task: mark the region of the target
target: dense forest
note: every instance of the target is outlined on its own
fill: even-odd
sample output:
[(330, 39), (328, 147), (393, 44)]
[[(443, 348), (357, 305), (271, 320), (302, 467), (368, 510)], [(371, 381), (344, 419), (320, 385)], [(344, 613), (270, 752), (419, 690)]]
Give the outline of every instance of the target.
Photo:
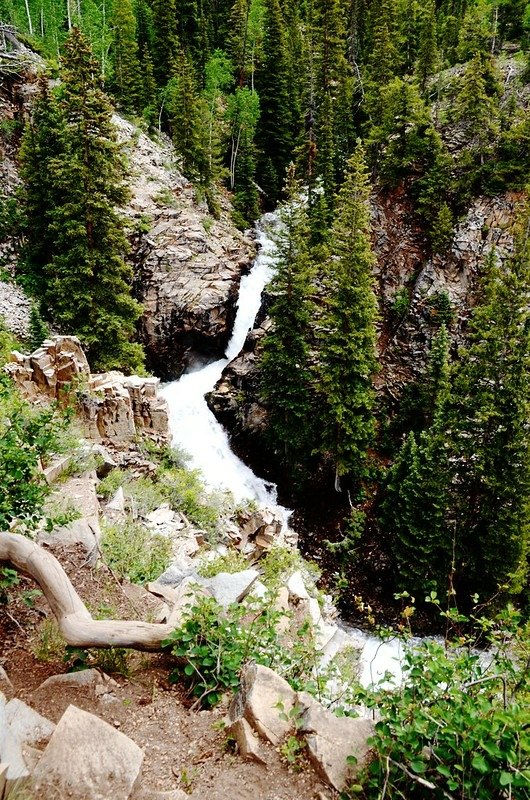
[[(171, 140), (180, 171), (210, 229), (229, 209), (231, 229), (248, 232), (265, 212), (275, 211), (276, 269), (259, 313), (270, 320), (256, 350), (258, 379), (237, 394), (262, 408), (265, 432), (256, 438), (287, 503), (296, 508), (305, 547), (322, 552), (326, 585), (342, 595), (344, 607), (375, 623), (371, 597), (355, 597), (363, 573), (380, 582), (377, 612), (410, 633), (413, 614), (428, 631), (446, 629), (446, 649), (431, 640), (407, 655), (410, 682), (395, 694), (382, 685), (355, 698), (380, 714), (372, 769), (343, 798), (529, 798), (528, 685), (528, 623), (530, 602), (530, 5), (526, 0), (25, 0), (0, 0), (0, 51), (10, 52), (10, 36), (33, 53), (29, 79), (7, 58), (0, 66), (5, 83), (29, 80), (31, 101), (20, 115), (0, 121), (0, 139), (14, 151), (18, 178), (0, 191), (0, 244), (9, 241), (16, 251), (16, 262), (0, 263), (0, 280), (19, 284), (32, 302), (29, 348), (37, 347), (50, 332), (78, 335), (93, 370), (145, 374), (150, 365), (138, 336), (142, 306), (134, 289), (133, 244), (147, 231), (127, 225), (123, 212), (130, 197), (129, 167), (113, 116), (116, 112), (154, 140)], [(390, 298), (383, 290), (376, 222), (383, 206), (405, 213), (422, 265), (449, 263), (457, 229), (477, 200), (504, 200), (504, 246), (490, 246), (472, 274), (463, 308), (443, 289), (422, 298), (423, 328), (399, 381), (390, 391), (383, 342), (399, 349), (414, 313), (414, 266)], [(31, 408), (3, 372), (0, 376), (0, 525), (32, 533), (49, 490), (41, 476), (42, 461), (61, 448), (72, 409)], [(155, 448), (145, 457), (163, 459), (148, 479), (133, 476), (139, 491), (180, 508), (202, 528), (216, 530), (217, 511), (203, 503), (199, 477)], [(188, 662), (186, 677), (221, 661), (207, 650), (186, 650), (199, 625), (194, 618), (174, 636)], [(241, 611), (234, 628), (212, 605), (207, 636), (224, 626), (235, 649), (245, 618)], [(494, 675), (485, 677), (472, 643), (493, 646)], [(0, 324), (0, 368), (17, 343)], [(17, 575), (0, 568), (0, 603), (5, 603)], [(247, 648), (231, 664), (229, 688), (235, 688)], [(264, 621), (265, 651), (269, 645), (269, 616)], [(448, 646), (449, 632), (457, 634), (457, 648)], [(476, 235), (489, 243), (486, 225)]]
[[(262, 347), (261, 398), (268, 408), (268, 444), (283, 469), (294, 475), (294, 496), (318, 481), (343, 492), (351, 507), (332, 546), (347, 577), (366, 528), (378, 532), (393, 566), (396, 590), (454, 592), (465, 605), (471, 596), (514, 595), (524, 600), (527, 585), (530, 511), (529, 367), (529, 211), (523, 197), (530, 165), (530, 120), (526, 84), (530, 69), (525, 49), (530, 31), (530, 7), (523, 1), (442, 2), (343, 0), (238, 0), (234, 2), (132, 0), (110, 3), (1, 0), (0, 18), (16, 26), (62, 80), (54, 89), (41, 77), (31, 122), (24, 131), (20, 153), (22, 185), (17, 210), (4, 201), (4, 227), (16, 226), (23, 240), (17, 277), (38, 301), (35, 318), (80, 335), (95, 368), (141, 369), (142, 347), (130, 342), (141, 307), (130, 296), (131, 269), (124, 260), (128, 246), (117, 209), (126, 200), (126, 168), (113, 132), (112, 105), (147, 129), (171, 135), (183, 169), (216, 217), (221, 190), (232, 192), (234, 221), (243, 228), (282, 202), (277, 274), (271, 287), (270, 314), (274, 324)], [(493, 249), (483, 264), (463, 349), (453, 343), (451, 300), (440, 295), (426, 372), (398, 408), (389, 409), (374, 389), (381, 310), (372, 275), (374, 256), (370, 233), (370, 197), (399, 188), (406, 192), (427, 253), (443, 255), (450, 245), (454, 226), (475, 196), (521, 192), (511, 257), (501, 265)], [(395, 298), (392, 312), (399, 315), (408, 304), (405, 288)]]

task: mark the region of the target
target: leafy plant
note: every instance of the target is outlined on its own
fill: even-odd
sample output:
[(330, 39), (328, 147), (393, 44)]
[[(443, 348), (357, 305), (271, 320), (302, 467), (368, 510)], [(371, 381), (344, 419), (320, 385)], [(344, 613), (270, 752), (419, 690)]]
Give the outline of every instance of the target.
[(66, 643), (55, 620), (50, 618), (43, 621), (39, 627), (35, 639), (33, 640), (31, 648), (34, 655), (37, 660), (45, 662), (60, 660), (64, 658)]
[(102, 549), (107, 564), (121, 577), (140, 584), (156, 579), (168, 566), (171, 554), (171, 542), (169, 538), (153, 533), (138, 522), (128, 520), (123, 522), (105, 526), (102, 541)]
[[(472, 645), (472, 638), (460, 635), (444, 643), (427, 640), (405, 652), (405, 681), (399, 690), (377, 689), (367, 694), (365, 701), (381, 715), (372, 744), (376, 757), (364, 776), (363, 786), (366, 798), (381, 798), (381, 786), (387, 786), (388, 797), (427, 798), (458, 798), (462, 800), (490, 800), (510, 797), (519, 800), (530, 797), (530, 732), (528, 713), (529, 683), (527, 633), (520, 625), (520, 614), (510, 608), (495, 620), (478, 617), (469, 620), (454, 610), (444, 613), (451, 624), (465, 625), (471, 621), (477, 626), (481, 642), (489, 644), (488, 654), (482, 656)], [(519, 642), (524, 646), (524, 657), (516, 656)], [(426, 599), (437, 604), (437, 596), (433, 593)]]
[(9, 590), (19, 583), (19, 577), (17, 571), (7, 567), (2, 567), (0, 570), (0, 604), (4, 604), (8, 602), (10, 597)]
[(178, 658), (178, 665), (169, 678), (174, 681), (184, 678), (191, 694), (204, 706), (214, 706), (226, 691), (234, 690), (239, 684), (239, 672), (244, 663), (250, 660), (270, 667), (278, 671), (297, 688), (305, 688), (314, 662), (313, 645), (309, 636), (307, 626), (303, 626), (291, 650), (286, 650), (278, 632), (279, 624), (286, 614), (273, 608), (272, 604), (259, 600), (248, 601), (244, 604), (233, 604), (224, 609), (212, 597), (201, 597), (185, 612), (183, 624), (163, 642), (163, 647), (171, 647), (171, 653)]
[(239, 551), (231, 548), (225, 555), (220, 555), (212, 560), (204, 560), (200, 565), (198, 569), (198, 574), (204, 577), (212, 577), (222, 572), (233, 574), (248, 569), (249, 563), (245, 555)]

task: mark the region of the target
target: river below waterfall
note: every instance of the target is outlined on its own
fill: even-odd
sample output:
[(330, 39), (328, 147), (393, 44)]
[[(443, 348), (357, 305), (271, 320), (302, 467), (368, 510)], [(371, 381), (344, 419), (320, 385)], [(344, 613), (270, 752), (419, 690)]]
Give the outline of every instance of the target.
[[(254, 500), (261, 506), (273, 507), (287, 523), (290, 512), (277, 504), (277, 494), (275, 485), (260, 478), (232, 452), (227, 434), (208, 407), (204, 395), (212, 390), (227, 364), (240, 353), (260, 307), (262, 291), (273, 276), (275, 245), (271, 235), (278, 223), (277, 214), (265, 214), (260, 221), (257, 230), (258, 253), (250, 272), (242, 277), (233, 332), (224, 358), (210, 363), (196, 363), (178, 380), (165, 385), (161, 391), (169, 405), (169, 423), (174, 445), (180, 447), (190, 455), (190, 466), (200, 469), (208, 488), (231, 492), (236, 500)], [(362, 648), (360, 663), (360, 679), (365, 686), (377, 681), (388, 671), (398, 682), (401, 678), (402, 644), (397, 640), (383, 641), (360, 630), (344, 626), (344, 631), (351, 639), (354, 645)]]

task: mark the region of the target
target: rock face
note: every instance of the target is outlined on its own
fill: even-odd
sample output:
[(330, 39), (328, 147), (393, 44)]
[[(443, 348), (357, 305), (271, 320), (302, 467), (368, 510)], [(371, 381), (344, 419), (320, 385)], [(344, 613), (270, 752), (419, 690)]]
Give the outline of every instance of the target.
[(120, 136), (127, 149), (131, 172), (132, 199), (125, 211), (131, 230), (132, 252), (131, 257), (135, 272), (135, 292), (145, 308), (139, 327), (140, 338), (146, 350), (149, 367), (163, 379), (177, 377), (182, 371), (189, 348), (210, 355), (220, 355), (227, 343), (234, 317), (239, 283), (242, 273), (247, 270), (254, 254), (254, 245), (236, 229), (230, 219), (228, 201), (222, 198), (220, 220), (212, 218), (205, 207), (196, 202), (193, 188), (172, 165), (176, 156), (168, 140), (155, 143), (124, 120), (115, 117)]
[(15, 350), (12, 354), (12, 362), (5, 367), (24, 397), (34, 402), (54, 400), (62, 401), (65, 389), (76, 384), (80, 387), (79, 407), (86, 437), (93, 440), (108, 439), (123, 442), (131, 441), (140, 433), (146, 433), (163, 441), (169, 437), (167, 407), (166, 401), (157, 393), (159, 379), (124, 375), (118, 372), (91, 374), (86, 357), (77, 338), (72, 336), (56, 336), (43, 342), (40, 348), (29, 355), (24, 355)]

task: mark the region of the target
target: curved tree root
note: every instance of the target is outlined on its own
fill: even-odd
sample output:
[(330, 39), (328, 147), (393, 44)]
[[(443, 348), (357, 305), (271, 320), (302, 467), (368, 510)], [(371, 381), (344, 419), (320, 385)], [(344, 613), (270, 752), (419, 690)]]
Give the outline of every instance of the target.
[(145, 651), (157, 651), (162, 649), (162, 642), (174, 629), (175, 625), (150, 623), (131, 620), (116, 621), (110, 620), (94, 620), (58, 561), (54, 556), (35, 543), (20, 534), (0, 532), (0, 561), (8, 562), (20, 572), (34, 579), (40, 587), (47, 600), (59, 626), (61, 633), (69, 646), (87, 648), (125, 647)]

